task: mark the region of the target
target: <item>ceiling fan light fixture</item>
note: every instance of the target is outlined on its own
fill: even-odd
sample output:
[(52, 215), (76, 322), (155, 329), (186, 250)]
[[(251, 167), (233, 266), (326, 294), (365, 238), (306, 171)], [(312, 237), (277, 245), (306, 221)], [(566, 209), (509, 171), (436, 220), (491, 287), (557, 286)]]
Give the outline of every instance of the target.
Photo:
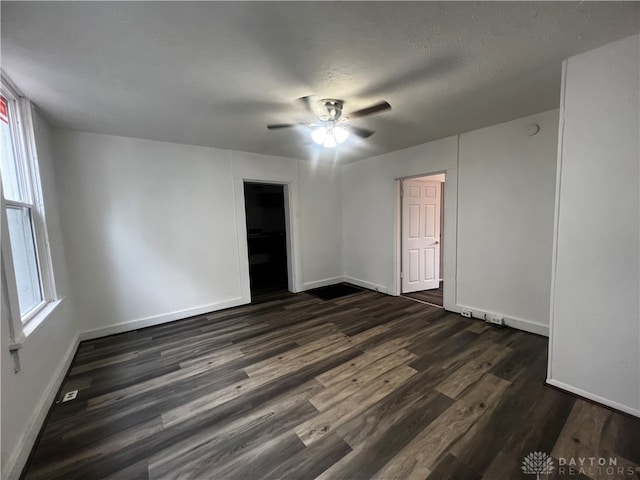
[(315, 123), (268, 124), (267, 129), (276, 130), (304, 125), (310, 129), (310, 134), (314, 143), (325, 148), (333, 148), (345, 142), (352, 134), (363, 139), (369, 138), (375, 131), (365, 128), (349, 124), (351, 119), (357, 119), (390, 110), (391, 106), (388, 102), (382, 101), (368, 107), (352, 112), (348, 116), (343, 114), (344, 101), (336, 99), (325, 99), (320, 101), (327, 114), (322, 113), (313, 108), (316, 101), (314, 96), (308, 96), (298, 99), (303, 102), (307, 110), (317, 118)]
[(327, 129), (324, 127), (319, 127), (312, 130), (311, 135), (312, 139), (315, 143), (319, 145), (323, 145), (324, 142), (327, 135)]
[(322, 145), (325, 148), (333, 148), (337, 146), (337, 142), (335, 141), (335, 137), (333, 136), (331, 132), (329, 132), (326, 136), (324, 141)]
[(346, 141), (349, 136), (349, 132), (345, 128), (337, 126), (332, 129), (332, 130), (337, 143), (340, 144)]
[(350, 133), (346, 129), (339, 127), (329, 126), (331, 127), (318, 127), (311, 132), (312, 139), (316, 144), (321, 145), (326, 148), (332, 148), (346, 141)]

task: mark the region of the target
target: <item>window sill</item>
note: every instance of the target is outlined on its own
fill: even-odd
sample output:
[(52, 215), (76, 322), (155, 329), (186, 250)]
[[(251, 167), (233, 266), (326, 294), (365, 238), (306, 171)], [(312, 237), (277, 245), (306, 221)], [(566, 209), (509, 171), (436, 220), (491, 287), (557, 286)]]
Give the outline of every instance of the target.
[(23, 327), (23, 332), (25, 339), (35, 332), (39, 327), (58, 307), (64, 299), (64, 297), (60, 298), (60, 299), (50, 302), (46, 305), (26, 323)]

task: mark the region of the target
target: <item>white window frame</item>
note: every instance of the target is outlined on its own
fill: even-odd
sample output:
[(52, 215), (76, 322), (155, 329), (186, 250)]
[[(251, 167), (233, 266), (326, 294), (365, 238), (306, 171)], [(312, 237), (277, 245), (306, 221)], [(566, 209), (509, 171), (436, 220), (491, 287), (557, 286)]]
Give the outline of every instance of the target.
[(56, 289), (50, 247), (46, 225), (46, 219), (37, 154), (31, 104), (29, 100), (18, 95), (7, 79), (3, 77), (0, 91), (7, 101), (8, 105), (11, 132), (18, 171), (19, 180), (28, 202), (21, 202), (4, 198), (4, 192), (0, 196), (2, 204), (2, 230), (7, 231), (7, 209), (11, 206), (29, 208), (35, 247), (42, 301), (23, 315), (20, 312), (11, 245), (7, 234), (2, 236), (2, 257), (3, 281), (6, 285), (7, 303), (3, 306), (8, 308), (10, 317), (10, 332), (12, 336), (11, 350), (19, 349), (26, 335), (32, 332), (43, 321), (59, 302)]

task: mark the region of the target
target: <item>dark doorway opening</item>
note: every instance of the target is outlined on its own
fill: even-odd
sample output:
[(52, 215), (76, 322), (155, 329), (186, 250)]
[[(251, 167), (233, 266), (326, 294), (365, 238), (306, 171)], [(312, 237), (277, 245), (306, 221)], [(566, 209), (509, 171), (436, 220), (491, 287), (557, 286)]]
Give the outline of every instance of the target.
[(244, 187), (249, 263), (250, 283), (252, 302), (260, 301), (260, 297), (269, 296), (280, 292), (287, 291), (288, 283), (287, 248), (285, 202), (285, 191), (283, 185), (244, 182)]

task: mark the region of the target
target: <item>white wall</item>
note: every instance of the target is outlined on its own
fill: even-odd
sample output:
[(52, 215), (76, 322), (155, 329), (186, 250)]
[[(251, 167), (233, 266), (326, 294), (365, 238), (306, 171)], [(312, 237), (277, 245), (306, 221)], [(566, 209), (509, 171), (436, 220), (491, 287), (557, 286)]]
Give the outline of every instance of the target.
[(207, 311), (239, 302), (240, 292), (230, 151), (94, 134), (55, 130), (56, 173), (71, 280), (83, 332), (129, 322), (156, 319), (169, 315), (187, 316), (197, 309)]
[[(244, 215), (239, 214), (238, 205), (243, 202), (242, 179), (289, 183), (293, 197), (297, 265), (296, 280), (298, 286), (342, 275), (340, 244), (334, 239), (340, 233), (341, 217), (335, 214), (335, 205), (340, 202), (339, 194), (329, 201), (322, 201), (322, 191), (337, 192), (331, 166), (300, 166), (297, 160), (239, 152), (96, 134), (55, 130), (56, 174), (62, 210), (62, 218), (72, 283), (77, 302), (82, 331), (97, 335), (148, 325), (248, 302), (248, 272), (245, 235)], [(327, 241), (321, 241), (322, 232), (329, 232)]]
[[(446, 171), (444, 260), (445, 308), (458, 312), (463, 305), (478, 315), (485, 311), (502, 315), (508, 324), (547, 335), (553, 220), (553, 202), (557, 140), (557, 109), (540, 114), (433, 142), (343, 166), (343, 229), (345, 278), (387, 292), (394, 292), (397, 283), (394, 259), (397, 195), (393, 179)], [(542, 128), (536, 136), (528, 137), (527, 125), (538, 123)]]
[[(345, 165), (342, 174), (343, 218), (343, 249), (345, 278), (349, 281), (387, 293), (394, 293), (396, 283), (394, 251), (397, 241), (394, 229), (397, 206), (397, 195), (395, 179), (405, 177), (446, 171), (447, 186), (446, 191), (445, 207), (447, 214), (454, 214), (451, 218), (445, 218), (445, 225), (455, 224), (455, 209), (449, 208), (454, 206), (456, 198), (457, 140), (455, 136)], [(445, 283), (448, 264), (447, 259), (447, 252), (454, 252), (453, 248), (445, 251)], [(445, 246), (451, 242), (446, 236), (453, 230), (445, 228)]]
[(568, 59), (564, 65), (555, 235), (556, 241), (549, 375), (550, 383), (640, 417), (640, 251), (639, 219), (640, 213), (639, 77), (640, 37), (636, 35)]
[(303, 233), (302, 242), (304, 246), (302, 254), (303, 277), (302, 282), (303, 291), (309, 289), (342, 281), (343, 274), (341, 170), (337, 164), (325, 163), (299, 162), (299, 173), (301, 194), (300, 201), (300, 217), (301, 229)]
[[(17, 478), (37, 435), (76, 346), (77, 326), (74, 322), (73, 306), (68, 285), (65, 252), (61, 235), (58, 207), (54, 183), (50, 131), (48, 125), (34, 112), (33, 117), (38, 157), (53, 266), (58, 294), (65, 298), (54, 312), (33, 332), (27, 337), (19, 353), (22, 370), (15, 375), (8, 347), (10, 339), (7, 319), (3, 318), (1, 324), (2, 351), (1, 356), (1, 454), (2, 478)], [(3, 295), (2, 301), (4, 314), (4, 305), (7, 300)]]
[[(475, 310), (498, 313), (514, 322), (525, 321), (535, 328), (539, 325), (537, 333), (548, 333), (555, 182), (558, 127), (558, 110), (539, 114), (460, 135), (459, 162), (457, 303)], [(540, 125), (540, 130), (536, 135), (528, 136), (527, 127), (532, 124)]]

